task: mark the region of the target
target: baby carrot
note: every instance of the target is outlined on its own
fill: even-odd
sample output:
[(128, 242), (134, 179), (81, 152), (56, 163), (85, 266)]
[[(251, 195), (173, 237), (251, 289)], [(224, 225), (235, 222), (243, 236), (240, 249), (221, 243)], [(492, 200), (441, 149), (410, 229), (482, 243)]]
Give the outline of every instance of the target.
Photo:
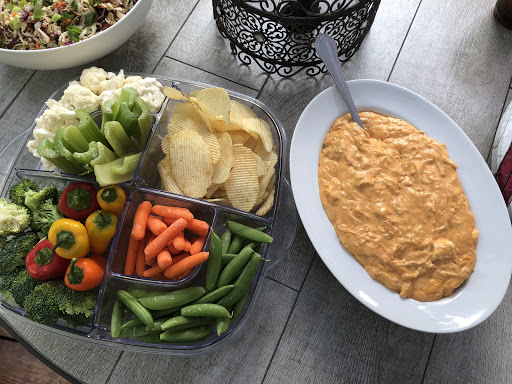
[(183, 251), (185, 247), (185, 242), (184, 231), (180, 231), (175, 237), (173, 241), (174, 248), (180, 251)]
[(137, 240), (141, 240), (144, 236), (146, 231), (147, 221), (151, 210), (152, 204), (148, 201), (142, 201), (137, 208), (134, 218), (133, 223), (132, 229), (131, 236)]
[(202, 263), (208, 259), (209, 253), (207, 252), (201, 252), (194, 255), (192, 255), (175, 264), (173, 263), (170, 267), (165, 270), (164, 274), (166, 278), (174, 278), (181, 275), (186, 271), (191, 269), (196, 266)]
[(151, 259), (157, 256), (157, 255), (179, 232), (183, 231), (186, 226), (187, 222), (183, 219), (179, 219), (170, 226), (163, 232), (159, 235), (151, 242), (147, 245), (144, 251), (145, 255), (146, 262)]
[(204, 244), (205, 238), (206, 237), (199, 237), (193, 242), (191, 248), (190, 247), (190, 252), (191, 254), (195, 254), (201, 252), (202, 249)]
[(179, 280), (187, 276), (191, 271), (191, 269), (190, 269), (188, 270), (187, 270), (181, 274), (175, 277), (176, 280)]
[(191, 219), (187, 224), (186, 230), (187, 229), (193, 232), (202, 237), (206, 237), (209, 228), (209, 224), (204, 221), (195, 219)]
[(135, 266), (135, 270), (136, 274), (140, 277), (142, 277), (144, 272), (146, 268), (145, 263), (145, 258), (144, 254), (145, 242), (146, 239), (142, 238), (144, 239), (140, 240), (138, 245), (136, 259)]
[(161, 218), (159, 218), (150, 215), (147, 220), (147, 227), (150, 231), (156, 235), (158, 235), (164, 231), (167, 227), (167, 225), (163, 222)]
[(163, 217), (163, 222), (168, 225), (168, 226), (173, 224), (177, 219), (167, 217)]
[(175, 264), (190, 256), (191, 255), (187, 253), (183, 253), (176, 256), (173, 256), (173, 264)]
[(185, 242), (184, 249), (182, 249), (186, 252), (190, 252), (191, 244), (191, 242), (186, 238), (185, 237)]
[(184, 208), (176, 207), (172, 207), (160, 205), (155, 205), (152, 209), (152, 213), (164, 217), (171, 218), (175, 219), (182, 218), (188, 221), (193, 219), (193, 215), (188, 209)]
[(164, 270), (171, 266), (172, 262), (173, 262), (171, 254), (166, 250), (164, 248), (157, 256), (157, 263), (159, 267), (163, 270)]
[(175, 248), (173, 242), (174, 239), (170, 241), (167, 246), (168, 249), (171, 254), (176, 255), (180, 253), (180, 251)]
[(132, 275), (134, 271), (137, 253), (140, 241), (141, 240), (137, 240), (132, 237), (130, 237), (127, 252), (125, 264), (124, 274), (128, 276)]
[(155, 277), (159, 275), (163, 270), (158, 264), (159, 263), (155, 263), (152, 267), (144, 271), (143, 276), (146, 277)]

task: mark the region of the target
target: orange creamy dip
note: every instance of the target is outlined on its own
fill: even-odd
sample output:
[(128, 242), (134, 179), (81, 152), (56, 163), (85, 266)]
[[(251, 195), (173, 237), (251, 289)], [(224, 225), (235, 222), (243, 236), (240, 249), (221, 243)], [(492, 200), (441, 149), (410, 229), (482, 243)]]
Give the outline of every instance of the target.
[(366, 130), (361, 129), (347, 114), (339, 118), (333, 125), (325, 139), (320, 157), (318, 170), (320, 197), (328, 217), (335, 229), (341, 243), (362, 265), (372, 278), (404, 297), (422, 301), (433, 301), (452, 294), (473, 272), (476, 260), (476, 244), (478, 236), (474, 220), (456, 172), (457, 167), (449, 158), (446, 146), (437, 142), (405, 121), (370, 112), (364, 112), (360, 115)]

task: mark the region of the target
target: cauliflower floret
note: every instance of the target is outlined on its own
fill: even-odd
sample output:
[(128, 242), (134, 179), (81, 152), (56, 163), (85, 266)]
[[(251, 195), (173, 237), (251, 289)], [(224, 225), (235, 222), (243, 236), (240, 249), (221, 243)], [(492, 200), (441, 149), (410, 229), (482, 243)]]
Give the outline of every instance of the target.
[(108, 73), (106, 79), (102, 81), (100, 85), (101, 85), (102, 91), (110, 91), (122, 88), (125, 80), (124, 71), (123, 72), (122, 68), (117, 76), (113, 73)]
[(118, 88), (120, 89), (110, 90), (106, 90), (102, 92), (99, 96), (100, 103), (102, 104), (107, 100), (111, 99), (118, 100), (120, 96), (122, 89), (123, 88)]
[(159, 109), (165, 98), (165, 96), (162, 91), (164, 86), (155, 79), (153, 78), (142, 78), (139, 76), (131, 76), (126, 78), (124, 82), (124, 87), (129, 87), (133, 88), (138, 91), (139, 95), (148, 105), (152, 113), (153, 112), (158, 112)]
[(104, 69), (92, 66), (94, 67), (88, 68), (83, 70), (80, 79), (80, 84), (85, 87), (89, 89), (98, 96), (104, 89), (100, 84), (107, 79), (107, 73)]
[(81, 85), (77, 82), (71, 82), (68, 88), (64, 91), (64, 95), (61, 99), (60, 102), (70, 106), (74, 109), (80, 109), (85, 110), (90, 113), (100, 108), (100, 104), (99, 97), (95, 94), (89, 89)]

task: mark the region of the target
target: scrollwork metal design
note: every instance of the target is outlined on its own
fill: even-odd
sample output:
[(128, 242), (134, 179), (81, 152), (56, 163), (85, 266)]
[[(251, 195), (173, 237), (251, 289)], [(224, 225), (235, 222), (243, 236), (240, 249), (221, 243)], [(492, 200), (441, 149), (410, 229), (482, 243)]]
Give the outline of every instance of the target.
[(314, 48), (314, 40), (319, 33), (329, 34), (337, 41), (340, 60), (347, 61), (358, 49), (371, 26), (381, 0), (212, 0), (214, 16), (219, 31), (223, 37), (229, 39), (232, 52), (243, 64), (250, 65), (253, 61), (265, 72), (286, 77), (290, 77), (304, 70), (310, 77), (326, 71)]

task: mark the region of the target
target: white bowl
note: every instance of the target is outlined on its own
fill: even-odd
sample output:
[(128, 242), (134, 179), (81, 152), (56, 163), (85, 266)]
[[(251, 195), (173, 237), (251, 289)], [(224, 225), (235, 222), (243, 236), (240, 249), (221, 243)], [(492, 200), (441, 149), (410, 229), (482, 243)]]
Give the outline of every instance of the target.
[(73, 67), (85, 64), (96, 60), (115, 50), (129, 39), (134, 32), (141, 26), (150, 10), (153, 0), (139, 0), (129, 12), (124, 17), (109, 28), (88, 39), (66, 46), (61, 47), (37, 50), (26, 50), (22, 51), (18, 50), (0, 49), (0, 63), (11, 65), (17, 67), (40, 70), (54, 70)]

